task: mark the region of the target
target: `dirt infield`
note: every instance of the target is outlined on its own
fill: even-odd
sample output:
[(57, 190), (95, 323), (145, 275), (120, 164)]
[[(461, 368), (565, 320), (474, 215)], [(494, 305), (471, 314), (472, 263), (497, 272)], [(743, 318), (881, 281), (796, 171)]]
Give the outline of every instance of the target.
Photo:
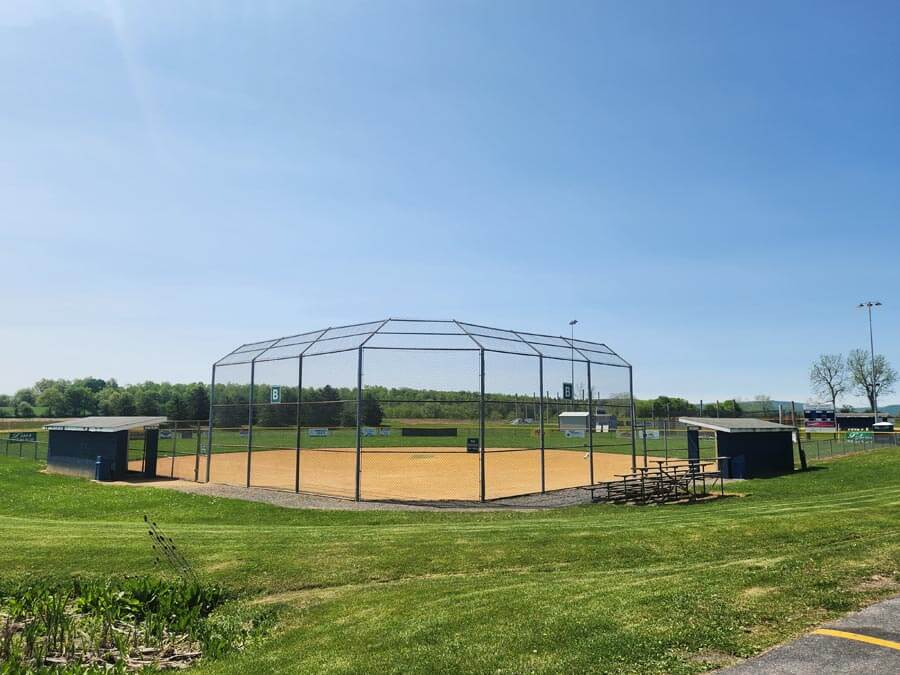
[[(361, 461), (361, 491), (363, 499), (382, 500), (477, 500), (479, 496), (479, 454), (451, 448), (420, 447), (399, 449), (371, 448), (363, 450)], [(485, 492), (488, 499), (538, 492), (541, 488), (540, 473), (540, 451), (535, 449), (493, 449), (485, 453)], [(345, 497), (354, 497), (355, 450), (349, 448), (304, 450), (300, 454), (300, 490), (306, 492)], [(253, 451), (251, 462), (251, 486), (294, 490), (297, 455), (294, 449)], [(545, 450), (545, 478), (547, 491), (588, 484), (590, 480), (588, 456), (584, 451)], [(243, 452), (213, 454), (210, 475), (211, 483), (245, 486), (247, 470), (247, 454)], [(594, 452), (594, 481), (614, 479), (615, 475), (630, 472), (631, 455)], [(192, 454), (174, 457), (159, 457), (157, 475), (193, 480), (196, 460)], [(202, 481), (205, 476), (206, 460), (202, 456), (199, 460), (199, 474)], [(138, 460), (130, 468), (141, 469)]]

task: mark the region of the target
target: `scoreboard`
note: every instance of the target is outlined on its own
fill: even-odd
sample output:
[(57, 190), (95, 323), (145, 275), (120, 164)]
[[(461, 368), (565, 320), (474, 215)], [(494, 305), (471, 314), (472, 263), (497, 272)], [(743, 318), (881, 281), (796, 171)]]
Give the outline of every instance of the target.
[(829, 406), (827, 407), (808, 407), (804, 409), (805, 428), (822, 428), (835, 429), (835, 412), (833, 408)]

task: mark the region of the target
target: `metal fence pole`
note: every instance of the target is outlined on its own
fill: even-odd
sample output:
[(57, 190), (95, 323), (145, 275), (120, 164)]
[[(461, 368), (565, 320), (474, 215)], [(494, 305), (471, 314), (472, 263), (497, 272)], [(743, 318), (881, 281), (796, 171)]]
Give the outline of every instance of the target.
[(199, 481), (199, 460), (201, 455), (202, 435), (202, 429), (201, 422), (197, 420), (196, 427), (195, 456), (194, 479), (195, 483)]
[(296, 415), (296, 438), (295, 451), (296, 455), (295, 460), (295, 492), (300, 492), (300, 470), (302, 427), (301, 407), (302, 403), (303, 361), (303, 355), (301, 354), (298, 359), (298, 397)]
[(664, 426), (664, 436), (665, 456), (665, 460), (668, 461), (668, 446), (669, 428), (669, 424), (670, 420), (669, 420), (668, 411), (665, 419)]
[(356, 446), (355, 469), (355, 497), (356, 501), (361, 501), (361, 426), (362, 404), (362, 377), (363, 355), (363, 349), (361, 346), (358, 351), (357, 393), (356, 412)]
[(480, 351), (480, 392), (479, 415), (479, 437), (480, 441), (479, 464), (480, 482), (480, 500), (485, 501), (485, 353), (483, 347)]
[(174, 478), (174, 468), (176, 456), (177, 448), (177, 422), (173, 423), (172, 434), (173, 439), (172, 446), (172, 458), (170, 474), (170, 478)]
[(630, 365), (628, 368), (629, 376), (629, 393), (630, 401), (631, 423), (632, 468), (632, 472), (635, 472), (637, 467), (636, 456), (636, 432), (635, 427), (636, 421), (633, 388), (633, 369)]
[(207, 458), (205, 472), (205, 482), (209, 484), (210, 478), (210, 470), (212, 451), (213, 430), (214, 418), (215, 384), (216, 367), (213, 364), (209, 396), (210, 403), (208, 424), (207, 437)]
[(594, 449), (593, 445), (594, 423), (594, 409), (592, 392), (591, 365), (590, 360), (587, 363), (587, 382), (589, 406), (589, 414), (588, 421), (589, 427), (588, 431), (589, 447), (589, 484), (594, 485), (594, 466), (593, 455)]
[(543, 363), (543, 357), (539, 355), (539, 375), (540, 393), (539, 406), (540, 426), (539, 430), (540, 440), (540, 471), (541, 493), (544, 493), (546, 489), (545, 476), (545, 441), (544, 418), (545, 414), (544, 409), (544, 394)]
[(252, 446), (253, 432), (253, 415), (255, 380), (255, 358), (251, 363), (251, 371), (249, 397), (248, 412), (248, 433), (247, 454), (246, 487), (250, 488), (251, 478)]

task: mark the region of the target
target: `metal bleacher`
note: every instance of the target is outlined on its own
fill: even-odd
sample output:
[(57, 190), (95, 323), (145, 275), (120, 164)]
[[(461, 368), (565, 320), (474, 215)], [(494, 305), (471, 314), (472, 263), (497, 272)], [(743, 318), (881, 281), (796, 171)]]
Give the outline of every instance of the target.
[(712, 496), (717, 485), (719, 495), (724, 495), (724, 486), (721, 473), (718, 468), (719, 457), (711, 460), (650, 460), (647, 467), (636, 467), (631, 474), (618, 474), (616, 479), (601, 482), (581, 488), (590, 492), (593, 502), (656, 504), (675, 502), (691, 501)]

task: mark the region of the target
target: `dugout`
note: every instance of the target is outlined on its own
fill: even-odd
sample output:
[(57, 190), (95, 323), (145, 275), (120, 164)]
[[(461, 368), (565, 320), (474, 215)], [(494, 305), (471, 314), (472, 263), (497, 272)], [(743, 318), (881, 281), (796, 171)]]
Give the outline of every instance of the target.
[(558, 415), (558, 427), (560, 431), (588, 431), (590, 422), (588, 412), (572, 411), (563, 412)]
[(49, 433), (47, 461), (48, 472), (91, 478), (95, 477), (97, 458), (101, 456), (105, 469), (105, 477), (112, 480), (124, 478), (128, 472), (129, 433), (135, 429), (143, 432), (143, 458), (144, 474), (155, 475), (159, 424), (167, 421), (167, 417), (155, 416), (151, 417), (91, 417), (70, 419), (44, 426)]
[(763, 420), (748, 418), (691, 418), (683, 417), (678, 420), (687, 426), (689, 454), (692, 446), (699, 448), (697, 437), (700, 429), (713, 430), (716, 436), (716, 451), (719, 458), (719, 469), (724, 478), (752, 478), (767, 477), (790, 473), (794, 470), (792, 427)]
[(835, 416), (838, 430), (843, 431), (872, 431), (876, 423), (892, 422), (891, 418), (888, 414), (879, 412), (877, 421), (874, 413), (870, 412), (866, 413), (848, 413), (838, 412)]

